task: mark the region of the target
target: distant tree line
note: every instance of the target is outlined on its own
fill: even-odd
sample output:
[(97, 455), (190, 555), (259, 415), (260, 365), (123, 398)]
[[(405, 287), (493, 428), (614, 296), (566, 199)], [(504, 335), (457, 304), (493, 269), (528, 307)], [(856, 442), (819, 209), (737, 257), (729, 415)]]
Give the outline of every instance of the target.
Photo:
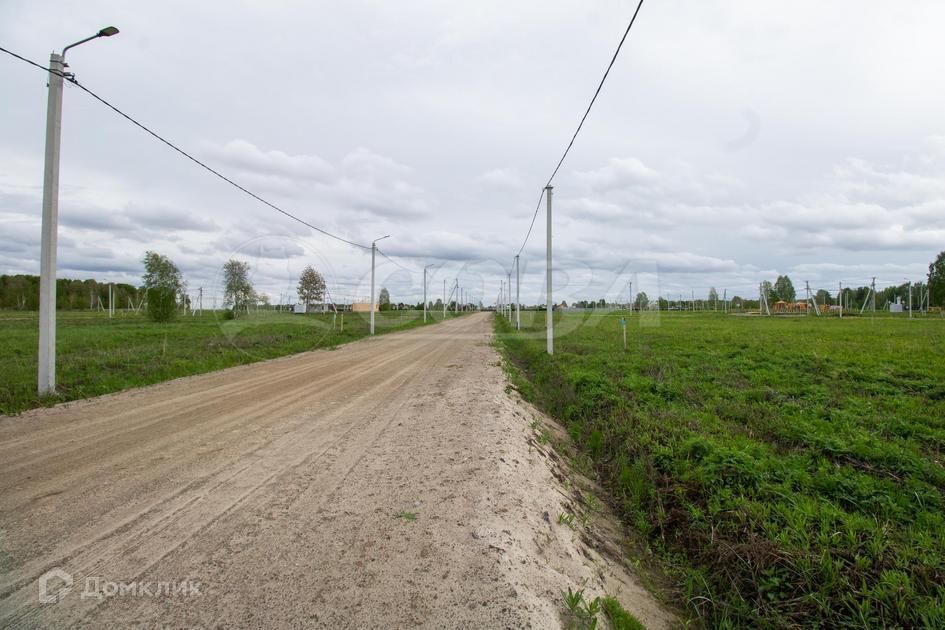
[[(182, 306), (190, 306), (186, 291), (187, 286), (178, 267), (167, 257), (149, 250), (141, 260), (145, 269), (140, 288), (124, 283), (113, 283), (113, 299), (117, 308), (127, 308), (130, 304), (139, 305), (147, 298), (150, 316), (158, 321), (166, 321)], [(250, 267), (248, 263), (231, 259), (223, 265), (225, 304), (234, 315), (246, 311), (251, 304), (268, 303), (268, 296), (256, 292), (250, 279)], [(90, 279), (57, 279), (57, 309), (88, 310), (108, 305), (109, 283)], [(0, 309), (39, 310), (39, 275), (0, 275)], [(928, 282), (911, 282), (913, 308), (918, 308), (923, 295), (929, 294), (929, 306), (945, 307), (945, 251), (941, 251), (929, 267)], [(659, 307), (662, 311), (695, 302), (711, 310), (720, 298), (714, 287), (709, 290), (708, 300), (669, 300), (662, 297), (652, 300), (643, 292), (638, 293), (633, 301), (633, 308), (640, 309)], [(309, 266), (303, 271), (298, 288), (300, 301), (311, 304), (325, 299), (326, 283), (321, 274)], [(761, 286), (767, 292), (769, 303), (780, 300), (791, 302), (806, 298), (806, 294), (799, 296), (789, 276), (781, 274), (774, 282), (766, 281)], [(908, 305), (910, 282), (876, 290), (877, 309), (898, 301)], [(843, 287), (843, 303), (860, 308), (868, 299), (870, 286)], [(422, 301), (416, 304), (392, 303), (389, 291), (382, 287), (379, 296), (379, 310), (423, 309)], [(733, 295), (729, 303), (736, 308), (746, 309), (759, 308), (759, 300)], [(836, 304), (836, 296), (822, 287), (813, 296), (818, 304)], [(580, 300), (571, 305), (576, 308), (606, 308), (607, 302), (603, 297), (598, 300)], [(442, 300), (428, 303), (434, 309), (442, 309)], [(152, 312), (152, 303), (158, 307)]]
[[(98, 307), (99, 301), (107, 308), (108, 300), (109, 283), (90, 279), (84, 280), (57, 278), (57, 309), (66, 310), (85, 310)], [(0, 275), (0, 308), (22, 310), (39, 310), (39, 276), (18, 274), (16, 275)], [(113, 283), (113, 297), (116, 307), (127, 308), (129, 299), (137, 305), (143, 296), (142, 290), (132, 285), (124, 283)]]

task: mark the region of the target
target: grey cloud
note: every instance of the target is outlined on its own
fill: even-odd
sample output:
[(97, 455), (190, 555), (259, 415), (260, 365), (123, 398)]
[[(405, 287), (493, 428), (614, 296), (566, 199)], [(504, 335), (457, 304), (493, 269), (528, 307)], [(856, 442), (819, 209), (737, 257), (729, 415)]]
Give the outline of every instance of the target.
[(61, 277), (67, 275), (80, 276), (87, 272), (91, 272), (111, 274), (125, 274), (140, 278), (141, 266), (139, 262), (127, 259), (122, 261), (121, 260), (99, 259), (69, 254), (60, 257), (57, 266)]
[(214, 242), (214, 249), (220, 253), (227, 252), (224, 258), (261, 258), (277, 260), (287, 259), (302, 256), (306, 253), (304, 248), (291, 238), (283, 238), (268, 236), (257, 236), (243, 239), (234, 235)]
[[(337, 167), (315, 155), (291, 155), (279, 150), (264, 151), (244, 140), (233, 140), (221, 146), (206, 142), (204, 152), (211, 158), (240, 171), (236, 179), (238, 183), (257, 193), (275, 194), (306, 205), (316, 203), (334, 205), (344, 209), (382, 217), (419, 217), (429, 212), (429, 202), (424, 190), (406, 179), (412, 175), (412, 168), (364, 147), (355, 148), (344, 155)], [(287, 208), (298, 215), (299, 208)]]
[(219, 229), (219, 224), (213, 221), (199, 216), (200, 210), (189, 212), (177, 209), (153, 207), (144, 207), (132, 205), (127, 208), (127, 217), (130, 222), (136, 225), (147, 228), (162, 228), (175, 231), (211, 232)]
[(384, 184), (379, 184), (373, 181), (363, 181), (343, 179), (337, 185), (337, 197), (343, 206), (355, 211), (365, 212), (381, 217), (420, 217), (429, 213), (430, 209), (421, 190), (403, 181), (395, 181)]
[(476, 262), (486, 260), (511, 259), (511, 255), (506, 255), (509, 248), (499, 243), (489, 243), (486, 235), (473, 233), (469, 234), (460, 234), (446, 230), (428, 233), (422, 240), (409, 236), (394, 239), (388, 243), (381, 243), (385, 252), (392, 256), (447, 261), (472, 261)]
[(104, 208), (64, 208), (60, 213), (60, 225), (81, 230), (97, 231), (109, 236), (119, 235), (133, 240), (146, 241), (154, 238), (151, 230), (161, 230), (165, 236), (182, 231), (201, 232), (211, 232), (220, 228), (214, 221), (202, 217), (196, 212), (189, 212), (175, 208), (131, 202), (120, 211), (114, 211)]

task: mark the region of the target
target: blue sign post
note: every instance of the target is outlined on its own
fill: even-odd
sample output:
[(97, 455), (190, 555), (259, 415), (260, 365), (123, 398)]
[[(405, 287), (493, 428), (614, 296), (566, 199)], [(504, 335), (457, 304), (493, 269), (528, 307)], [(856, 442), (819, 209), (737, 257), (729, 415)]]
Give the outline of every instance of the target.
[(623, 332), (623, 343), (624, 349), (625, 351), (627, 347), (626, 326), (626, 319), (622, 317), (620, 320), (620, 322)]

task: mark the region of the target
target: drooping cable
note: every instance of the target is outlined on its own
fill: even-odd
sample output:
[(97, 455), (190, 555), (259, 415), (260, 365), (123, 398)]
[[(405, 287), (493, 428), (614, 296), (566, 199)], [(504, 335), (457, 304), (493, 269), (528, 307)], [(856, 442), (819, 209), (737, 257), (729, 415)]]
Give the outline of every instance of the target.
[[(370, 246), (357, 243), (312, 224), (271, 202), (243, 186), (187, 152), (149, 128), (111, 103), (80, 83), (75, 77), (64, 73), (63, 78), (130, 122), (175, 151), (225, 182), (274, 210), (328, 237), (362, 249), (369, 250)], [(43, 70), (48, 73), (55, 73), (52, 70), (0, 46), (0, 50), (18, 59)]]

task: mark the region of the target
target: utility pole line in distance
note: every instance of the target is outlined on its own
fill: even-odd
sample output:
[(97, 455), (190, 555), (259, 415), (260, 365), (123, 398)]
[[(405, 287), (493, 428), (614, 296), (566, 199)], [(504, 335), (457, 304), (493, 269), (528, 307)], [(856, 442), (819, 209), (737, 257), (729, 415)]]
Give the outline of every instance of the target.
[(372, 337), (375, 333), (375, 269), (375, 255), (377, 250), (376, 243), (378, 241), (389, 237), (389, 235), (385, 235), (372, 241), (371, 252), (371, 288), (370, 311), (370, 334)]
[(519, 268), (520, 260), (520, 255), (515, 255), (516, 281), (516, 329), (521, 330), (520, 313), (520, 272)]

